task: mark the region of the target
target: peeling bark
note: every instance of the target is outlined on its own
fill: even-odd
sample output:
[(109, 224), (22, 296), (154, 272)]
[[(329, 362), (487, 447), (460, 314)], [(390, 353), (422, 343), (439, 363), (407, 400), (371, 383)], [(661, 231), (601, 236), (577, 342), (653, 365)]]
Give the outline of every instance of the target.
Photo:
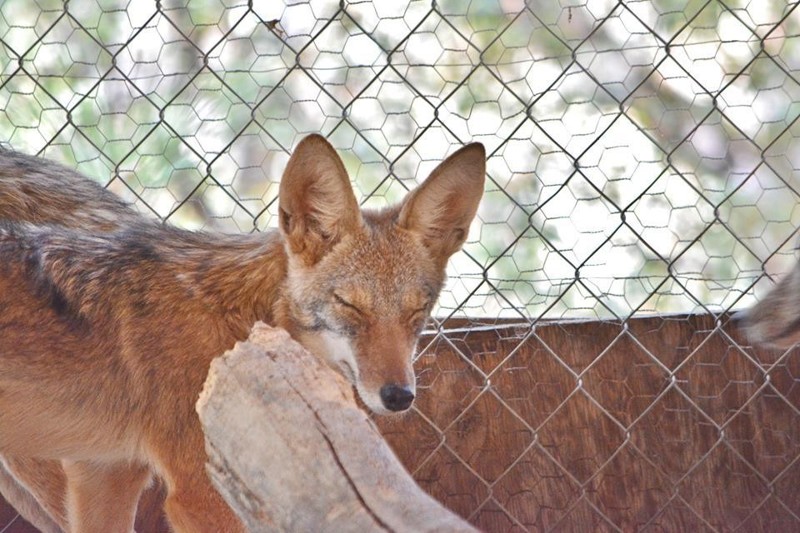
[(351, 386), (339, 375), (306, 351), (284, 331), (257, 324), (249, 339), (215, 360), (197, 406), (206, 436), (206, 446), (209, 457), (208, 471), (216, 487), (251, 531), (476, 531), (467, 523), (443, 507), (418, 487), (391, 450), (366, 414), (357, 407)]

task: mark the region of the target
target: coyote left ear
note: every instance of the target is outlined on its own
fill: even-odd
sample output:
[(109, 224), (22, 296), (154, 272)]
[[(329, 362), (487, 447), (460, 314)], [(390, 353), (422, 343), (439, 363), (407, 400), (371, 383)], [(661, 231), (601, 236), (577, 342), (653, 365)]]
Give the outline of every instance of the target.
[(435, 260), (443, 265), (452, 254), (459, 250), (467, 237), (470, 225), (476, 213), (483, 192), (485, 176), (485, 150), (481, 143), (473, 143), (462, 148), (443, 161), (423, 183), (409, 194), (402, 205), (398, 219), (399, 226), (419, 234), (424, 244), (432, 253)]
[(314, 265), (345, 235), (356, 230), (361, 224), (361, 214), (344, 165), (333, 147), (320, 135), (309, 135), (300, 142), (291, 156), (280, 182), (279, 195), (279, 225), (292, 254), (298, 257), (307, 265)]

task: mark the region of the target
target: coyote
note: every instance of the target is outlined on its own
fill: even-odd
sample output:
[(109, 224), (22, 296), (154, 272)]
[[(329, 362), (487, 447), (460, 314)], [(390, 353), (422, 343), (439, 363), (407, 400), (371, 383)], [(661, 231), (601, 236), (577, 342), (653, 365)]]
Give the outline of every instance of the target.
[(800, 309), (797, 304), (800, 299), (800, 263), (795, 263), (793, 269), (775, 285), (764, 298), (751, 308), (737, 315), (749, 339), (757, 344), (768, 345), (785, 349), (790, 348), (800, 341)]
[[(47, 508), (58, 507), (58, 484), (45, 483), (35, 466), (50, 472), (59, 460), (66, 493), (65, 511), (52, 517), (61, 529), (84, 532), (131, 531), (139, 494), (154, 474), (167, 485), (165, 513), (175, 531), (239, 531), (243, 527), (206, 478), (203, 436), (194, 407), (212, 359), (246, 337), (253, 322), (260, 320), (286, 329), (297, 340), (351, 380), (366, 407), (379, 414), (405, 411), (414, 401), (415, 378), (411, 362), (417, 339), (444, 282), (447, 259), (463, 245), (483, 192), (486, 153), (479, 143), (467, 145), (445, 160), (398, 205), (381, 210), (360, 210), (344, 166), (330, 143), (313, 134), (300, 141), (286, 167), (279, 189), (279, 229), (264, 234), (224, 236), (182, 230), (152, 222), (60, 166), (0, 153), (0, 209), (0, 452), (18, 484)], [(59, 177), (80, 183), (77, 188), (64, 189)]]
[(0, 149), (0, 221), (24, 222), (41, 225), (55, 225), (77, 229), (88, 232), (109, 231), (146, 219), (122, 201), (115, 195), (82, 175), (59, 164), (40, 158)]

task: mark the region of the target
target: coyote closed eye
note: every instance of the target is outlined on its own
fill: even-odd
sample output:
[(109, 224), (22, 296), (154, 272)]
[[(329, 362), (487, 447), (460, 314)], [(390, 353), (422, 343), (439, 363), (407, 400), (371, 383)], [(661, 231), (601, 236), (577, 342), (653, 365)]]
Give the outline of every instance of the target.
[[(211, 360), (246, 337), (255, 320), (285, 328), (305, 347), (341, 371), (352, 382), (365, 404), (376, 413), (403, 411), (414, 401), (415, 378), (411, 363), (419, 333), (443, 285), (447, 260), (464, 243), (484, 188), (485, 154), (481, 144), (469, 144), (445, 160), (399, 205), (379, 211), (360, 210), (341, 160), (324, 138), (313, 134), (300, 142), (289, 161), (279, 188), (279, 230), (257, 235), (221, 236), (180, 230), (145, 220), (100, 188), (56, 164), (0, 151), (0, 453), (17, 486), (3, 490), (31, 494), (61, 529), (84, 532), (131, 531), (139, 494), (153, 474), (163, 479), (168, 493), (164, 509), (175, 531), (236, 531), (242, 527), (206, 477), (203, 435), (194, 408)], [(57, 471), (61, 484), (43, 478)]]

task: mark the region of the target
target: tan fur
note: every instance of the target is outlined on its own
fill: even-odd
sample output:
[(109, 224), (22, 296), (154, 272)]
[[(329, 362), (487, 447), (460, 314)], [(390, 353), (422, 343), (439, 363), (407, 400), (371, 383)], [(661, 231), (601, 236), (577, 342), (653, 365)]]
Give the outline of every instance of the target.
[(0, 219), (41, 224), (53, 224), (90, 231), (109, 231), (141, 219), (140, 215), (130, 208), (113, 194), (74, 171), (50, 161), (6, 150), (0, 148)]
[(27, 457), (0, 457), (0, 492), (7, 502), (14, 506), (23, 517), (43, 533), (57, 533), (64, 530), (67, 524), (65, 499), (66, 495), (66, 477), (59, 461), (44, 460)]
[[(296, 339), (350, 378), (367, 406), (380, 414), (407, 407), (406, 403), (388, 404), (381, 389), (414, 391), (412, 362), (417, 336), (443, 284), (446, 259), (462, 245), (482, 193), (485, 155), (481, 145), (469, 145), (446, 160), (420, 188), (410, 194), (411, 202), (378, 212), (359, 210), (342, 163), (330, 145), (320, 136), (309, 136), (298, 145), (281, 180), (279, 231), (254, 236), (222, 236), (188, 232), (147, 221), (112, 198), (92, 196), (100, 188), (80, 183), (76, 189), (56, 187), (62, 167), (48, 163), (5, 164), (0, 169), (0, 454), (19, 467), (14, 479), (48, 509), (61, 527), (75, 531), (131, 531), (139, 493), (153, 474), (167, 485), (166, 514), (175, 531), (239, 531), (242, 526), (206, 478), (203, 436), (193, 408), (212, 359), (245, 337), (256, 319), (287, 329)], [(25, 461), (51, 471), (60, 460), (67, 485), (45, 486)]]
[(788, 349), (800, 341), (800, 263), (796, 263), (792, 270), (778, 282), (762, 300), (741, 315), (743, 326), (748, 337), (755, 343)]

